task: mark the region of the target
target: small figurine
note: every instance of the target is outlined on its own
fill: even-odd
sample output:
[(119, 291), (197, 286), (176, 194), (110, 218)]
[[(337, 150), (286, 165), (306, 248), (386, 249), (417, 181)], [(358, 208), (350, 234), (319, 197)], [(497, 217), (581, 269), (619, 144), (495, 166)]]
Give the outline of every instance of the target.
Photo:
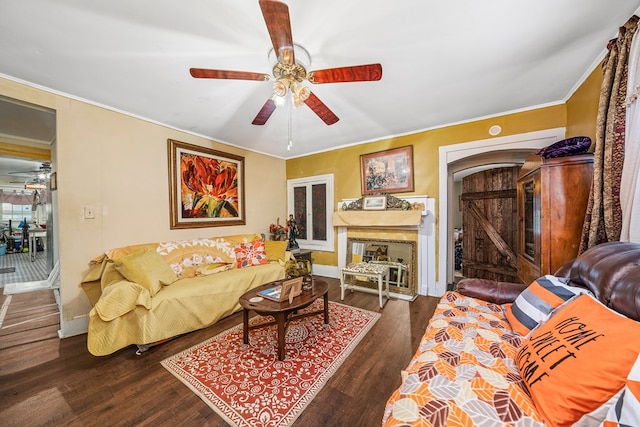
[(297, 223), (294, 218), (293, 214), (290, 214), (287, 223), (289, 230), (289, 238), (287, 250), (299, 249), (299, 246), (295, 238), (298, 232)]

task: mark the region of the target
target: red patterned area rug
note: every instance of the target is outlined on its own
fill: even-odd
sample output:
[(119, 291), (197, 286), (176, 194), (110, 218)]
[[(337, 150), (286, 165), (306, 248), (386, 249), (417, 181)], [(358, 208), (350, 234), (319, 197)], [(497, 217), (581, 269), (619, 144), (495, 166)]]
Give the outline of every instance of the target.
[[(242, 343), (242, 323), (206, 341), (162, 361), (162, 365), (186, 385), (232, 426), (290, 426), (379, 318), (381, 314), (336, 303), (329, 302), (330, 323), (325, 325), (321, 314), (295, 320), (290, 323), (286, 335), (286, 358), (282, 361), (277, 360), (277, 337), (275, 325), (250, 331), (248, 346)], [(256, 325), (273, 319), (269, 317), (254, 316), (250, 320), (250, 325)], [(303, 311), (320, 310), (322, 306), (322, 298)]]

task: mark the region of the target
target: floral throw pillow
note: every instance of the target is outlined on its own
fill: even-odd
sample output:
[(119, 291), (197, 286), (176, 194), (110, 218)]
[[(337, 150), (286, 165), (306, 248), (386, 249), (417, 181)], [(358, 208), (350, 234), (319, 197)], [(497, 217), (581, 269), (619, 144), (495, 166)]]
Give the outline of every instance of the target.
[(239, 244), (234, 247), (237, 268), (241, 268), (264, 264), (268, 264), (269, 262), (265, 250), (264, 241), (261, 239), (250, 242)]
[(179, 278), (187, 278), (197, 276), (197, 268), (215, 263), (233, 263), (235, 259), (233, 247), (233, 243), (229, 242), (222, 238), (198, 238), (198, 239), (167, 242), (163, 242), (158, 245), (157, 252), (164, 257)]

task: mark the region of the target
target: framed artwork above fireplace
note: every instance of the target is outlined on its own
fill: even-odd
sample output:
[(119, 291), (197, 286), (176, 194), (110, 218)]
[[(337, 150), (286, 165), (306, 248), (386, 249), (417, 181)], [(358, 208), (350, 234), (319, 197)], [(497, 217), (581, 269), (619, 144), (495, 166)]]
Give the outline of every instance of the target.
[(364, 196), (385, 193), (414, 192), (413, 167), (413, 146), (409, 145), (404, 147), (360, 155), (360, 159), (362, 194)]

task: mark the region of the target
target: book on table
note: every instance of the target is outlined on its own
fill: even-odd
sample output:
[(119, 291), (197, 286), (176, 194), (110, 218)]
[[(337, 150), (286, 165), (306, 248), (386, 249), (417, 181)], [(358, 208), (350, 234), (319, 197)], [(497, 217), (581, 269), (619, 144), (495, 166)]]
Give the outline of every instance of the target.
[(258, 295), (274, 301), (281, 302), (288, 300), (292, 302), (293, 298), (301, 294), (302, 277), (282, 281), (279, 285), (262, 290), (258, 292)]
[(259, 292), (258, 291), (258, 295), (271, 300), (279, 302), (281, 301), (282, 287), (281, 285), (265, 289)]

